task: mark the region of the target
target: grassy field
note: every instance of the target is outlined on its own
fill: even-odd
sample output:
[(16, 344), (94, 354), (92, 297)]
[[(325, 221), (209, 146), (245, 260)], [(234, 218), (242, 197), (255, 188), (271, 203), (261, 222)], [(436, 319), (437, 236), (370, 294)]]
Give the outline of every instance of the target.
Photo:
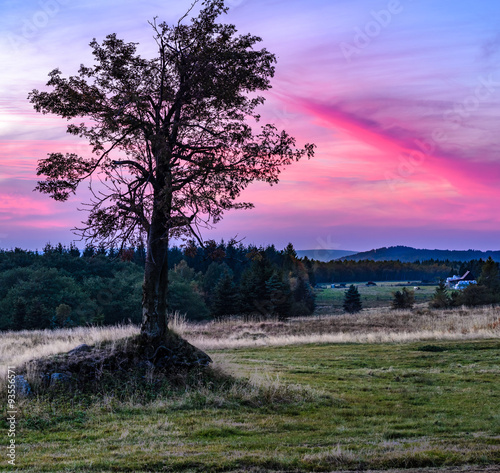
[[(52, 394), (21, 401), (17, 437), (17, 471), (38, 472), (154, 472), (159, 471), (200, 472), (322, 472), (344, 470), (395, 469), (469, 466), (466, 470), (485, 468), (492, 472), (500, 463), (500, 349), (499, 342), (500, 321), (498, 308), (485, 308), (474, 311), (408, 312), (368, 312), (363, 315), (292, 320), (285, 324), (277, 321), (259, 322), (230, 321), (206, 326), (192, 326), (177, 320), (177, 328), (193, 341), (203, 342), (217, 365), (208, 380), (201, 383), (195, 378), (181, 388), (145, 383), (139, 393), (127, 387), (108, 395)], [(70, 332), (33, 332), (22, 332), (18, 341), (33, 355), (37, 346), (77, 344), (86, 333)], [(401, 343), (353, 343), (359, 333), (420, 333), (432, 320), (439, 331), (431, 339)], [(312, 337), (326, 332), (352, 334), (342, 343), (311, 343)], [(114, 334), (108, 329), (101, 331), (101, 340), (132, 334), (135, 329), (125, 326)], [(240, 343), (221, 349), (214, 349), (235, 333)], [(0, 338), (4, 363), (13, 349), (5, 346), (8, 334)], [(99, 329), (94, 329), (87, 336), (99, 344)], [(0, 470), (10, 471), (3, 458)], [(0, 443), (5, 447), (8, 437), (3, 436)], [(305, 338), (299, 339), (297, 333), (302, 331)]]
[[(394, 292), (402, 289), (402, 284), (412, 290), (415, 286), (420, 288), (414, 291), (416, 304), (424, 304), (430, 301), (437, 286), (435, 285), (430, 286), (406, 285), (406, 281), (401, 282), (377, 282), (377, 285), (368, 287), (365, 283), (352, 283), (357, 287), (360, 294), (363, 307), (368, 308), (378, 308), (391, 306)], [(340, 288), (331, 288), (330, 285), (322, 285), (322, 288), (316, 289), (317, 303), (317, 310), (319, 313), (324, 312), (341, 312), (346, 289)]]
[(500, 464), (500, 383), (500, 350), (497, 340), (390, 344), (309, 345), (221, 351), (211, 354), (225, 370), (253, 379), (248, 385), (208, 386), (160, 397), (149, 402), (126, 401), (104, 397), (54, 399), (42, 398), (24, 403), (18, 432), (18, 471), (43, 472), (179, 471), (190, 472), (243, 471), (329, 471), (345, 469), (375, 469)]

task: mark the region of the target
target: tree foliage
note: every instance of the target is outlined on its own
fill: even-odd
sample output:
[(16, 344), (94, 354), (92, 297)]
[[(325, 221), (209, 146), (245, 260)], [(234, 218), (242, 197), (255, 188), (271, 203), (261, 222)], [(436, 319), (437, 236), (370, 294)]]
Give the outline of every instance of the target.
[(434, 293), (432, 299), (429, 304), (431, 308), (441, 309), (448, 308), (451, 304), (451, 300), (449, 295), (445, 284), (443, 280), (440, 280), (439, 284)]
[[(38, 329), (68, 327), (83, 325), (106, 325), (130, 322), (140, 323), (141, 285), (144, 266), (142, 247), (102, 252), (88, 247), (81, 253), (72, 245), (68, 248), (61, 245), (46, 245), (43, 253), (19, 250), (0, 251), (0, 330)], [(244, 313), (262, 317), (275, 316), (283, 318), (290, 316), (313, 314), (315, 303), (315, 294), (308, 281), (307, 271), (299, 260), (295, 260), (291, 267), (285, 250), (280, 252), (273, 247), (259, 248), (222, 242), (214, 246), (224, 254), (218, 262), (206, 257), (213, 252), (210, 248), (200, 248), (193, 254), (189, 246), (183, 250), (174, 247), (169, 250), (169, 270), (171, 310), (186, 315), (189, 320), (200, 320)], [(261, 299), (250, 299), (247, 295), (259, 293)], [(244, 298), (249, 306), (244, 310), (240, 304)]]
[(343, 308), (345, 312), (352, 313), (356, 313), (361, 311), (362, 309), (361, 297), (358, 290), (356, 286), (350, 285), (349, 289), (345, 293), (343, 304)]
[(228, 209), (251, 209), (252, 203), (237, 200), (243, 190), (254, 180), (275, 184), (283, 167), (305, 156), (312, 157), (314, 145), (308, 144), (300, 149), (295, 148), (295, 139), (271, 124), (253, 128), (248, 120), (260, 120), (256, 108), (265, 101), (259, 93), (269, 89), (276, 59), (268, 50), (256, 48), (261, 38), (248, 34), (238, 36), (234, 25), (218, 23), (217, 18), (227, 11), (223, 0), (205, 0), (198, 15), (186, 23), (187, 14), (175, 25), (151, 22), (157, 47), (157, 55), (149, 60), (140, 56), (135, 43), (128, 43), (111, 34), (100, 44), (95, 40), (90, 43), (95, 62), (94, 66), (81, 66), (77, 74), (65, 79), (59, 69), (54, 69), (47, 84), (51, 91), (33, 90), (28, 97), (38, 112), (55, 114), (69, 120), (80, 119), (68, 125), (67, 132), (87, 140), (93, 150), (89, 156), (56, 152), (39, 161), (38, 174), (46, 177), (36, 188), (59, 201), (67, 200), (81, 182), (94, 175), (100, 178), (102, 184), (88, 207), (89, 215), (79, 233), (85, 238), (106, 243), (137, 244), (146, 234), (147, 246), (143, 299), (143, 333), (154, 338), (166, 334), (169, 238), (195, 238), (203, 245), (200, 229), (217, 223)]
[(482, 267), (480, 275), (478, 279), (478, 284), (486, 287), (491, 290), (496, 291), (500, 289), (500, 282), (498, 265), (490, 256), (487, 260)]
[(212, 303), (212, 314), (216, 317), (220, 317), (239, 314), (240, 310), (240, 294), (237, 287), (234, 282), (233, 276), (230, 271), (224, 271), (214, 288), (214, 295)]
[(406, 287), (399, 291), (399, 290), (395, 292), (393, 297), (392, 308), (396, 310), (412, 309), (415, 301), (414, 291), (407, 289)]

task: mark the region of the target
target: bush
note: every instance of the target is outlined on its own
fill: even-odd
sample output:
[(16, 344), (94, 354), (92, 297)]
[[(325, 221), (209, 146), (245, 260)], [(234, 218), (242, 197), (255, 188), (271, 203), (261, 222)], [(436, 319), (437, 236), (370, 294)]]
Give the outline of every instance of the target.
[(459, 306), (463, 305), (471, 307), (481, 305), (487, 305), (496, 302), (497, 298), (495, 294), (492, 290), (487, 287), (481, 285), (471, 284), (464, 289), (456, 295), (456, 300), (455, 304)]
[(414, 291), (404, 288), (400, 291), (396, 291), (394, 294), (394, 298), (392, 304), (392, 309), (396, 310), (407, 309), (412, 309), (415, 301)]

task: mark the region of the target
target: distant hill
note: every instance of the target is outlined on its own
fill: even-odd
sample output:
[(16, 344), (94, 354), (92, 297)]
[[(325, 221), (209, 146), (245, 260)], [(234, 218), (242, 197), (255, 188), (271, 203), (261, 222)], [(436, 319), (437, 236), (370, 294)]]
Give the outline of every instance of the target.
[(413, 262), (433, 259), (436, 260), (462, 261), (468, 261), (481, 258), (484, 260), (491, 256), (494, 261), (500, 262), (500, 251), (490, 251), (468, 250), (464, 251), (456, 250), (420, 249), (404, 246), (393, 246), (380, 248), (341, 257), (342, 260), (352, 260), (356, 261), (363, 260), (372, 260), (376, 261), (393, 260), (399, 260), (402, 262)]
[(354, 251), (343, 250), (327, 249), (315, 249), (311, 250), (296, 250), (297, 255), (300, 259), (307, 256), (310, 259), (327, 262), (335, 259), (339, 259), (346, 256), (354, 255), (357, 253)]

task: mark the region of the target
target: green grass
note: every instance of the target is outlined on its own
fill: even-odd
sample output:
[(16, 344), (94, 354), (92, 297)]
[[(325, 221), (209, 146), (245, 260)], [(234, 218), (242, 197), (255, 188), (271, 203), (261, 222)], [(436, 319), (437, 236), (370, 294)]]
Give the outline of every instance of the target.
[(18, 471), (46, 472), (155, 471), (209, 472), (236, 471), (329, 471), (343, 469), (379, 469), (500, 463), (500, 352), (498, 340), (458, 342), (424, 342), (404, 344), (354, 344), (293, 346), (226, 351), (210, 354), (237, 370), (241, 376), (263, 375), (271, 380), (265, 390), (243, 382), (220, 385), (210, 382), (184, 393), (174, 392), (143, 404), (108, 398), (38, 399), (25, 404), (18, 429)]
[[(390, 306), (392, 302), (394, 292), (403, 289), (396, 284), (403, 284), (399, 282), (378, 282), (376, 286), (367, 287), (364, 283), (352, 283), (357, 287), (361, 297), (363, 308), (382, 307)], [(346, 289), (336, 288), (332, 289), (329, 285), (327, 288), (316, 290), (317, 302), (318, 307), (327, 307), (333, 309), (342, 309)], [(417, 286), (421, 289), (415, 292), (415, 300), (416, 304), (429, 302), (437, 286)], [(409, 286), (412, 291), (414, 286)]]

